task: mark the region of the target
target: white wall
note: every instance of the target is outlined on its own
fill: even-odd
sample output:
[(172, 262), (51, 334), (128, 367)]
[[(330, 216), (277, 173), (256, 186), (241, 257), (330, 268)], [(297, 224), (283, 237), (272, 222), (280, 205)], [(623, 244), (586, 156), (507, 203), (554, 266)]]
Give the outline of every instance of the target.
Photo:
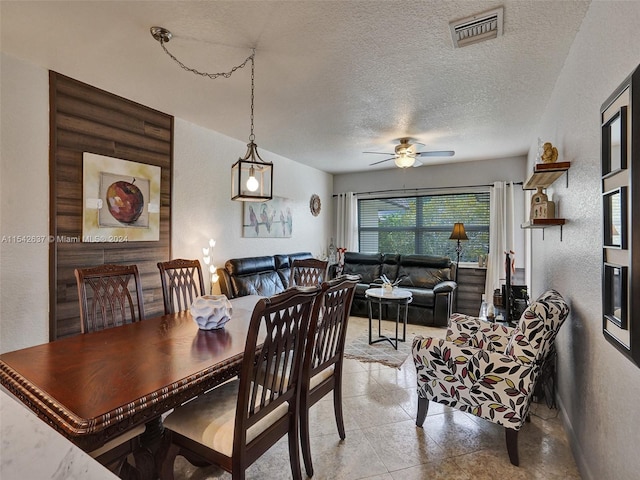
[[(231, 201), (230, 169), (233, 163), (246, 152), (246, 143), (200, 127), (176, 118), (175, 127), (174, 170), (173, 174), (172, 251), (174, 257), (199, 258), (210, 237), (217, 241), (213, 253), (213, 261), (219, 268), (229, 258), (309, 251), (317, 257), (327, 250), (333, 219), (330, 207), (333, 179), (331, 175), (268, 152), (258, 149), (263, 160), (274, 162), (274, 184), (273, 195), (292, 199), (293, 233), (291, 238), (242, 238), (242, 202)], [(312, 193), (318, 194), (322, 203), (321, 213), (315, 218), (310, 212), (309, 203)]]
[(554, 183), (554, 197), (561, 200), (563, 215), (568, 221), (564, 228), (562, 242), (557, 232), (546, 236), (544, 242), (534, 233), (532, 242), (533, 290), (535, 295), (548, 287), (556, 288), (569, 300), (572, 310), (566, 324), (562, 327), (557, 341), (559, 397), (577, 461), (584, 479), (637, 479), (640, 471), (638, 400), (640, 396), (640, 369), (608, 343), (602, 334), (601, 305), (602, 220), (600, 166), (600, 107), (617, 86), (637, 67), (640, 60), (640, 2), (593, 1), (576, 37), (538, 129), (532, 136), (529, 166), (534, 163), (537, 136), (558, 145), (561, 160), (572, 161), (567, 189), (562, 181)]
[[(0, 353), (48, 342), (48, 307), (49, 297), (48, 274), (49, 162), (48, 71), (2, 53), (0, 68), (1, 73), (0, 150), (2, 162), (0, 173), (0, 232), (5, 241), (0, 244)], [(320, 255), (328, 246), (332, 221), (331, 206), (332, 176), (262, 150), (263, 159), (274, 162), (274, 195), (291, 199), (293, 203), (293, 237), (285, 239), (257, 239), (241, 238), (242, 204), (230, 200), (230, 167), (246, 150), (246, 144), (176, 118), (175, 125), (172, 213), (172, 257), (202, 258), (202, 247), (206, 246), (210, 237), (217, 241), (212, 260), (220, 267), (227, 258), (305, 251)], [(318, 217), (312, 217), (308, 202), (313, 193), (319, 194), (324, 207)], [(40, 243), (11, 243), (12, 237), (37, 235)]]
[(49, 176), (48, 147), (49, 123), (48, 72), (1, 53), (0, 62), (0, 159), (0, 353), (48, 341), (48, 260)]

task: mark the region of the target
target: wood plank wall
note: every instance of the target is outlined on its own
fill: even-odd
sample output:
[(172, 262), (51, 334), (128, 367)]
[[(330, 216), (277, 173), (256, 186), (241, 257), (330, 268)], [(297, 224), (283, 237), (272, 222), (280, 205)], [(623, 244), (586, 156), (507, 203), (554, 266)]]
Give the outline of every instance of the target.
[[(156, 263), (170, 259), (171, 187), (173, 141), (173, 117), (54, 72), (50, 71), (50, 234), (54, 240), (50, 243), (49, 266), (50, 306), (50, 340), (80, 333), (79, 307), (74, 268), (92, 266), (108, 263), (138, 265), (141, 276), (146, 317), (164, 313), (160, 279)], [(83, 151), (161, 167), (160, 230), (160, 241), (112, 243), (84, 243), (80, 241), (82, 237), (83, 167)]]

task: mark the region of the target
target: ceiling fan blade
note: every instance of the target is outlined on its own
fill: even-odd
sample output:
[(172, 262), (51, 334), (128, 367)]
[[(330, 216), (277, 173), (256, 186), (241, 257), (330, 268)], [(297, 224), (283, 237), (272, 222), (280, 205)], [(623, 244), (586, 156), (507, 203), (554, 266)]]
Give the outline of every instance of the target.
[(452, 156), (456, 153), (453, 151), (426, 151), (422, 152), (416, 152), (417, 157), (418, 156), (427, 157), (447, 157)]
[(392, 157), (384, 160), (378, 161), (370, 164), (370, 166), (376, 165), (387, 161), (393, 160), (396, 157)]
[(423, 163), (417, 160), (416, 160), (414, 164), (413, 163), (412, 167), (419, 167), (423, 165)]
[(390, 155), (394, 155), (394, 153), (384, 152), (374, 152), (366, 151), (361, 153), (370, 154), (375, 154)]

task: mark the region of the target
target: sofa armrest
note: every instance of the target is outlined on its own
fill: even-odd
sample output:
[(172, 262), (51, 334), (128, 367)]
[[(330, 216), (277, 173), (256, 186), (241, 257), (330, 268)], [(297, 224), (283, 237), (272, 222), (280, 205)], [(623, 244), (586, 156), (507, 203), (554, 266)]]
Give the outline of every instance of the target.
[(439, 283), (433, 287), (433, 290), (434, 294), (445, 293), (453, 292), (457, 287), (457, 283), (453, 281), (445, 281)]

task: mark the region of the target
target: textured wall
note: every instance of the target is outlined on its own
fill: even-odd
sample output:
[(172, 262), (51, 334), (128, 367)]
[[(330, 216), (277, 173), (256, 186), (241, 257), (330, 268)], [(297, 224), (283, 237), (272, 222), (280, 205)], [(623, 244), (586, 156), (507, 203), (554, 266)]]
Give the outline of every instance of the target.
[[(572, 161), (567, 189), (563, 180), (554, 183), (553, 200), (560, 201), (562, 216), (567, 218), (561, 243), (558, 229), (547, 229), (544, 242), (535, 231), (532, 236), (532, 291), (535, 296), (549, 286), (557, 289), (570, 301), (572, 312), (558, 339), (558, 358), (559, 394), (563, 411), (570, 433), (575, 456), (584, 479), (636, 479), (640, 470), (637, 439), (640, 428), (640, 417), (637, 413), (637, 401), (640, 397), (640, 369), (609, 344), (602, 335), (601, 306), (602, 213), (600, 191), (600, 136), (599, 113), (601, 104), (638, 64), (640, 39), (640, 3), (593, 1), (576, 38), (537, 132), (532, 132), (532, 139), (539, 136), (558, 145), (561, 160)], [(529, 158), (529, 167), (533, 164), (537, 144), (533, 140)]]
[[(48, 342), (48, 241), (40, 241), (44, 237), (48, 237), (49, 196), (48, 153), (49, 119), (48, 114), (49, 96), (47, 71), (22, 62), (2, 53), (1, 60), (1, 131), (0, 156), (1, 160), (0, 177), (0, 234), (4, 239), (0, 244), (0, 352)], [(35, 243), (17, 243), (18, 237), (31, 236)], [(39, 172), (31, 176), (27, 172)]]
[[(273, 195), (292, 199), (293, 233), (291, 238), (242, 238), (242, 202), (231, 201), (231, 165), (246, 152), (246, 143), (176, 118), (173, 184), (174, 188), (173, 230), (172, 247), (174, 257), (202, 258), (201, 248), (206, 246), (209, 238), (217, 240), (212, 256), (216, 266), (220, 267), (230, 258), (308, 251), (315, 255), (319, 255), (328, 248), (331, 227), (333, 223), (331, 194), (333, 176), (257, 148), (263, 159), (274, 163), (274, 176)], [(310, 213), (309, 200), (313, 193), (318, 194), (322, 203), (321, 213), (316, 218)], [(260, 137), (255, 140), (260, 145)]]

